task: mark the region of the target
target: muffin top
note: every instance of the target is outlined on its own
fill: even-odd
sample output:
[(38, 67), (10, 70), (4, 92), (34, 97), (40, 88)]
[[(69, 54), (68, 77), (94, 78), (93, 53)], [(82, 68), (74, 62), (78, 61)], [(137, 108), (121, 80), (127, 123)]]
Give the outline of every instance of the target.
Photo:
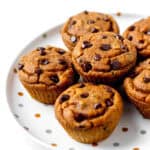
[(90, 83), (79, 83), (69, 88), (60, 95), (57, 100), (55, 104), (55, 109), (61, 116), (65, 122), (71, 126), (79, 128), (87, 128), (99, 126), (105, 122), (112, 118), (110, 116), (112, 115), (113, 111), (118, 111), (116, 112), (121, 113), (122, 109), (122, 103), (121, 98), (118, 92), (112, 88), (108, 86), (104, 85), (94, 85)]
[(73, 71), (72, 67), (71, 54), (60, 48), (52, 47), (53, 46), (50, 46), (46, 47), (40, 47), (30, 52), (22, 57), (21, 58), (18, 64), (18, 72), (20, 80), (31, 85), (33, 85), (37, 84), (46, 87), (58, 85), (59, 86), (66, 84), (73, 78)]
[(128, 27), (125, 31), (123, 35), (124, 35), (124, 37), (133, 42), (137, 49), (137, 53), (138, 52), (140, 56), (147, 57), (149, 57), (150, 55), (150, 17), (147, 17), (149, 18), (143, 19), (141, 20)]
[(134, 46), (131, 42), (119, 35), (111, 32), (100, 32), (98, 33), (92, 34), (88, 34), (80, 38), (80, 40), (76, 46), (73, 52), (73, 61), (75, 64), (75, 66), (80, 73), (84, 75), (103, 75), (103, 77), (106, 75), (114, 76), (118, 74), (122, 74), (120, 73), (125, 71), (123, 70), (130, 70), (127, 68), (131, 68), (135, 64), (136, 60), (136, 50)]
[(130, 76), (126, 78), (124, 82), (124, 86), (126, 90), (126, 91), (129, 95), (130, 96), (131, 94), (131, 98), (135, 100), (136, 101), (140, 101), (145, 103), (145, 102), (150, 104), (150, 59), (148, 59), (142, 62), (131, 72)]
[(119, 28), (116, 22), (113, 18), (113, 17), (109, 15), (96, 12), (91, 12), (85, 11), (83, 12), (71, 17), (70, 18), (64, 25), (62, 28), (62, 34), (63, 38), (65, 38), (68, 42), (69, 45), (70, 43), (71, 50), (76, 44), (78, 40), (79, 42), (80, 37), (87, 33), (95, 33), (101, 31), (109, 31), (119, 33)]

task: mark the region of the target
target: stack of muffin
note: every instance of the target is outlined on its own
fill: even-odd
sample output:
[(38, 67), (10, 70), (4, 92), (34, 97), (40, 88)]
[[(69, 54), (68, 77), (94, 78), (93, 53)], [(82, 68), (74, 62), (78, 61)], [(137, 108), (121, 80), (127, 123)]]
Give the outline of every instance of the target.
[[(32, 97), (41, 102), (47, 104), (55, 104), (55, 113), (58, 120), (63, 127), (73, 139), (83, 143), (94, 143), (104, 139), (110, 135), (117, 125), (122, 115), (123, 107), (122, 98), (118, 91), (114, 89), (118, 84), (123, 84), (124, 90), (131, 101), (146, 118), (150, 118), (150, 59), (143, 60), (150, 56), (150, 18), (144, 19), (139, 21), (127, 28), (122, 37), (119, 33), (119, 26), (112, 16), (100, 13), (84, 11), (68, 19), (61, 29), (62, 38), (69, 51), (66, 51), (61, 48), (51, 46), (39, 47), (31, 51), (20, 59), (18, 66), (18, 74), (21, 82)], [(78, 81), (80, 76), (82, 79)], [(144, 60), (143, 63), (139, 61)]]

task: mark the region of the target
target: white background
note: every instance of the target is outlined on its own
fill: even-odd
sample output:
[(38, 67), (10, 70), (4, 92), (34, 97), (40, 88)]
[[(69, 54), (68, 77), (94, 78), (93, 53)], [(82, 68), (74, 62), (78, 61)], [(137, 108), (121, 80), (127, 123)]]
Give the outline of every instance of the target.
[(111, 12), (115, 13), (119, 11), (125, 13), (150, 14), (150, 8), (149, 0), (144, 0), (140, 1), (136, 0), (0, 0), (0, 121), (0, 149), (9, 150), (45, 150), (45, 148), (32, 141), (29, 136), (25, 134), (16, 122), (10, 112), (7, 103), (5, 93), (6, 79), (9, 68), (14, 59), (19, 52), (32, 40), (37, 36), (55, 25), (61, 23), (65, 20), (70, 16), (81, 11), (85, 10), (93, 10), (101, 12)]

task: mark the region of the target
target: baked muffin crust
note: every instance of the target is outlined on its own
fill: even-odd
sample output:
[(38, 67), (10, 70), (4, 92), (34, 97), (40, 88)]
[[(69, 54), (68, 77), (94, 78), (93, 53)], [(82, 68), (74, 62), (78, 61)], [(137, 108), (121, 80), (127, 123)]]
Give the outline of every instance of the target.
[(119, 33), (119, 28), (116, 22), (113, 17), (107, 14), (100, 13), (96, 12), (92, 12), (84, 11), (74, 16), (70, 17), (68, 21), (64, 24), (61, 30), (61, 34), (64, 42), (69, 49), (72, 50), (74, 50), (73, 49), (79, 40), (81, 36), (82, 36), (87, 33), (96, 33), (100, 31), (108, 31), (112, 32)]
[(150, 55), (150, 17), (147, 18), (143, 19), (142, 19), (136, 22), (132, 25), (129, 26), (125, 31), (123, 35), (124, 37), (133, 42), (133, 43), (136, 47), (137, 51), (139, 55), (139, 57), (149, 57)]
[[(26, 55), (21, 58), (18, 65), (18, 71), (19, 77), (24, 86), (28, 89), (32, 89), (40, 90), (44, 92), (48, 92), (47, 91), (51, 92), (55, 90), (59, 93), (53, 96), (56, 98), (56, 95), (60, 94), (60, 92), (70, 85), (74, 82), (75, 74), (75, 73), (72, 66), (71, 53), (59, 48), (58, 48), (50, 46), (46, 47), (40, 47), (30, 52)], [(49, 103), (49, 98), (47, 98), (47, 101), (45, 98), (45, 103)], [(34, 95), (35, 94), (30, 94), (34, 97), (38, 99), (38, 97), (32, 95)], [(40, 98), (41, 100), (42, 102), (42, 98)]]
[[(71, 130), (75, 130), (79, 132), (80, 132), (81, 129), (81, 132), (86, 131), (85, 136), (87, 139), (85, 139), (82, 136), (83, 139), (78, 139), (76, 134), (75, 136), (70, 130), (69, 133), (70, 135), (77, 140), (81, 142), (89, 143), (96, 142), (103, 139), (108, 136), (112, 132), (119, 120), (122, 113), (123, 106), (122, 101), (122, 99), (117, 91), (110, 87), (105, 85), (94, 85), (90, 83), (80, 83), (75, 85), (74, 85), (65, 91), (58, 97), (56, 102), (55, 105), (55, 113), (58, 120), (66, 130), (70, 129)], [(94, 138), (94, 131), (91, 136), (90, 134), (87, 136), (89, 130), (94, 130), (94, 129), (98, 130), (99, 127), (100, 134), (95, 137)], [(88, 140), (88, 136), (91, 138), (89, 139)], [(106, 130), (107, 127), (107, 132)]]
[(124, 87), (125, 91), (128, 96), (130, 100), (137, 108), (145, 118), (150, 118), (150, 59), (147, 59), (139, 64), (132, 72), (129, 77), (126, 77), (124, 81)]
[(123, 76), (135, 65), (136, 61), (136, 50), (133, 44), (129, 41), (125, 39), (121, 36), (117, 34), (110, 32), (101, 32), (93, 34), (88, 34), (82, 37), (76, 46), (73, 52), (73, 62), (75, 66), (76, 69), (79, 73), (84, 79), (86, 81), (91, 81), (95, 83), (107, 83), (114, 82)]

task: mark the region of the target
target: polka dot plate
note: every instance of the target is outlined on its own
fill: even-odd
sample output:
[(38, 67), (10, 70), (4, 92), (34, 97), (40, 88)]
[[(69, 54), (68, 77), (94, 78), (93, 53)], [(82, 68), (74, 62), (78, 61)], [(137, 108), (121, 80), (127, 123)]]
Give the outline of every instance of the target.
[[(35, 47), (47, 45), (52, 45), (60, 47), (65, 48), (65, 47), (61, 39), (60, 33), (59, 33), (61, 25), (59, 25), (42, 34), (26, 46), (22, 52), (17, 57), (12, 65), (8, 76), (7, 85), (7, 96), (9, 105), (12, 113), (18, 122), (27, 133), (31, 135), (32, 139), (45, 146), (51, 149), (60, 150), (147, 150), (147, 147), (150, 146), (149, 138), (150, 136), (150, 120), (143, 118), (133, 106), (129, 103), (125, 101), (125, 108), (123, 116), (119, 124), (111, 136), (105, 140), (101, 142), (93, 144), (82, 144), (77, 142), (70, 138), (64, 130), (60, 125), (55, 118), (53, 106), (44, 105), (32, 99), (27, 92), (23, 87), (19, 81), (16, 71), (16, 65), (19, 57)], [(139, 19), (145, 17), (140, 15), (130, 14), (126, 14), (118, 15), (114, 14), (114, 16), (118, 22), (122, 31), (129, 25), (135, 21)]]

